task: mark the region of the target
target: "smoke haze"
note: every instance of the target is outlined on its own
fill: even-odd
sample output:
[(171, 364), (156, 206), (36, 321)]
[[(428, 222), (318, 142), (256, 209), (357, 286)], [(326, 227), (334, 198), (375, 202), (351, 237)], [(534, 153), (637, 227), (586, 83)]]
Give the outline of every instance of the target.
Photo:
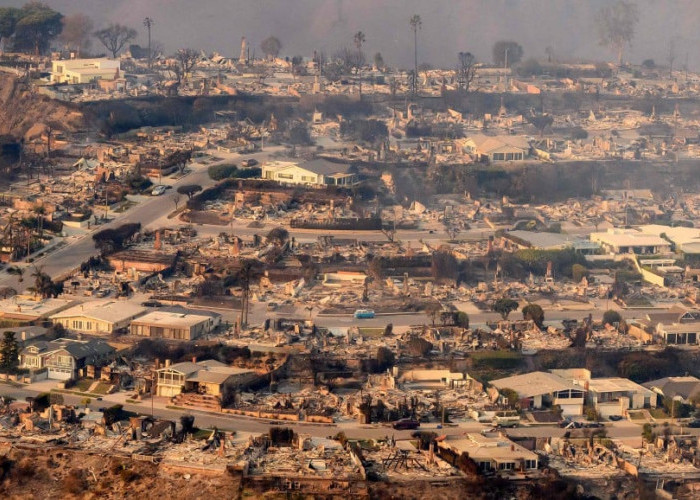
[[(405, 67), (412, 65), (412, 33), (407, 21), (414, 13), (422, 16), (423, 26), (419, 36), (419, 60), (437, 66), (455, 66), (458, 51), (472, 51), (481, 61), (490, 61), (492, 44), (499, 39), (514, 39), (524, 47), (526, 57), (544, 58), (548, 46), (558, 58), (582, 60), (615, 60), (615, 54), (598, 45), (594, 20), (596, 11), (612, 0), (43, 0), (50, 6), (66, 14), (82, 11), (94, 19), (98, 26), (112, 22), (126, 24), (139, 30), (138, 43), (145, 44), (146, 34), (141, 21), (147, 16), (154, 18), (153, 38), (163, 44), (169, 53), (184, 46), (238, 56), (241, 36), (245, 36), (260, 55), (259, 42), (271, 34), (277, 36), (283, 43), (282, 55), (311, 55), (313, 50), (325, 50), (329, 55), (344, 46), (352, 46), (352, 33), (361, 30), (366, 34), (365, 52), (370, 55), (381, 51), (387, 64)], [(676, 67), (682, 67), (687, 56), (690, 68), (700, 67), (700, 55), (694, 50), (698, 43), (696, 28), (700, 23), (700, 3), (696, 0), (638, 0), (640, 19), (632, 46), (626, 51), (626, 59), (636, 63), (651, 57), (659, 64), (667, 64), (671, 37), (675, 38)], [(22, 5), (22, 0), (0, 0), (1, 6)]]

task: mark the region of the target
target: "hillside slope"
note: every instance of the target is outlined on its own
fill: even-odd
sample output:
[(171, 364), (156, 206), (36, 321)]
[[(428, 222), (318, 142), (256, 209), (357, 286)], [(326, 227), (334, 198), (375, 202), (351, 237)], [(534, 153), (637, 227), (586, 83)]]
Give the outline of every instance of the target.
[(48, 98), (28, 90), (16, 77), (8, 73), (0, 72), (0, 135), (7, 134), (20, 138), (35, 124), (41, 123), (52, 126), (55, 130), (70, 132), (83, 128), (84, 118), (78, 107)]

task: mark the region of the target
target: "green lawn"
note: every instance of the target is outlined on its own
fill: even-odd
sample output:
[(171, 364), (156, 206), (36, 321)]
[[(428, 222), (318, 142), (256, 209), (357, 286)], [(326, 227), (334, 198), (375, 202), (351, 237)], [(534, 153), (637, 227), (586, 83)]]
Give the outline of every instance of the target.
[(89, 388), (95, 381), (94, 379), (81, 379), (76, 382), (75, 386), (69, 388), (69, 390), (73, 390), (79, 392), (87, 392)]
[(648, 410), (650, 414), (653, 418), (662, 419), (669, 418), (669, 416), (664, 409), (660, 408), (654, 408)]
[(208, 439), (213, 431), (210, 429), (198, 429), (193, 435), (193, 439), (197, 439), (201, 440)]

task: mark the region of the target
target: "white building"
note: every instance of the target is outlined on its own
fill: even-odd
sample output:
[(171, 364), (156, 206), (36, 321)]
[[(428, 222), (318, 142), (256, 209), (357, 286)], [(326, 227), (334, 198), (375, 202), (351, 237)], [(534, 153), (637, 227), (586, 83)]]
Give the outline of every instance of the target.
[(221, 322), (221, 315), (217, 313), (210, 313), (206, 311), (172, 310), (158, 310), (146, 314), (132, 321), (130, 327), (130, 335), (182, 340), (192, 340), (207, 334), (216, 328)]
[(65, 329), (88, 334), (109, 335), (117, 331), (128, 328), (132, 320), (146, 312), (146, 308), (130, 302), (115, 300), (103, 300), (83, 303), (60, 312), (51, 316), (50, 320), (55, 324), (61, 324)]
[(315, 159), (304, 163), (275, 161), (265, 163), (262, 167), (262, 178), (288, 184), (293, 184), (343, 186), (351, 186), (358, 183), (357, 174), (350, 172), (350, 164), (335, 163), (322, 159)]
[(510, 389), (516, 392), (520, 401), (520, 407), (524, 409), (542, 409), (557, 405), (562, 409), (563, 415), (582, 415), (585, 393), (583, 388), (572, 381), (552, 373), (538, 371), (491, 381), (492, 385), (500, 391)]
[(527, 138), (518, 136), (503, 135), (497, 136), (490, 136), (478, 134), (468, 138), (461, 142), (464, 152), (475, 155), (480, 158), (486, 158), (491, 162), (520, 161), (526, 160), (529, 155), (531, 147)]
[(590, 240), (600, 244), (607, 252), (615, 254), (657, 254), (670, 252), (671, 248), (670, 242), (659, 236), (651, 234), (646, 234), (636, 230), (630, 229), (616, 229), (612, 228), (605, 232), (591, 233)]
[(83, 84), (90, 83), (100, 79), (113, 80), (120, 76), (120, 61), (106, 58), (97, 58), (93, 59), (73, 59), (52, 61), (51, 83)]
[(449, 436), (438, 442), (438, 447), (447, 450), (458, 456), (465, 453), (474, 461), (481, 471), (520, 471), (524, 472), (537, 470), (539, 464), (538, 455), (513, 442), (501, 433), (492, 433), (480, 434), (470, 433), (463, 437), (457, 436)]
[(616, 377), (602, 378), (592, 379), (587, 383), (588, 389), (587, 399), (595, 408), (603, 419), (612, 415), (624, 415), (627, 410), (655, 407), (657, 398), (654, 392), (628, 379)]

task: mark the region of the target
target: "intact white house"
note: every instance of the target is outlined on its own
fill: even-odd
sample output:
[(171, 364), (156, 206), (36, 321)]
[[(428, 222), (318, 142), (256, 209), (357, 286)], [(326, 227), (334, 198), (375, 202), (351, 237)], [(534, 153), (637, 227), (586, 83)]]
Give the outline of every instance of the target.
[(61, 324), (65, 329), (88, 334), (107, 335), (128, 328), (132, 320), (146, 312), (146, 308), (130, 302), (112, 300), (94, 301), (77, 305), (49, 317), (54, 324)]
[(358, 182), (357, 175), (349, 170), (351, 165), (331, 162), (323, 159), (315, 159), (303, 163), (278, 161), (266, 162), (262, 167), (262, 178), (288, 184), (300, 184), (321, 186), (325, 185), (338, 186), (352, 186)]
[(646, 234), (636, 230), (630, 229), (615, 229), (611, 228), (606, 232), (601, 232), (591, 233), (590, 238), (592, 242), (599, 243), (604, 250), (614, 254), (625, 254), (629, 253), (638, 254), (652, 254), (667, 253), (671, 251), (671, 246), (670, 242), (659, 236), (651, 234)]
[(51, 83), (85, 84), (93, 82), (100, 79), (111, 80), (119, 78), (120, 74), (120, 61), (106, 58), (97, 58), (93, 59), (73, 59), (52, 61)]
[(207, 334), (216, 328), (221, 322), (221, 314), (205, 311), (190, 311), (183, 309), (175, 309), (173, 310), (160, 310), (151, 312), (132, 321), (130, 327), (130, 334), (138, 336), (184, 340), (192, 340)]
[(528, 409), (542, 409), (556, 405), (560, 407), (564, 415), (582, 415), (585, 393), (584, 388), (558, 374), (538, 371), (491, 381), (491, 385), (500, 391), (510, 389), (517, 393), (521, 408)]

